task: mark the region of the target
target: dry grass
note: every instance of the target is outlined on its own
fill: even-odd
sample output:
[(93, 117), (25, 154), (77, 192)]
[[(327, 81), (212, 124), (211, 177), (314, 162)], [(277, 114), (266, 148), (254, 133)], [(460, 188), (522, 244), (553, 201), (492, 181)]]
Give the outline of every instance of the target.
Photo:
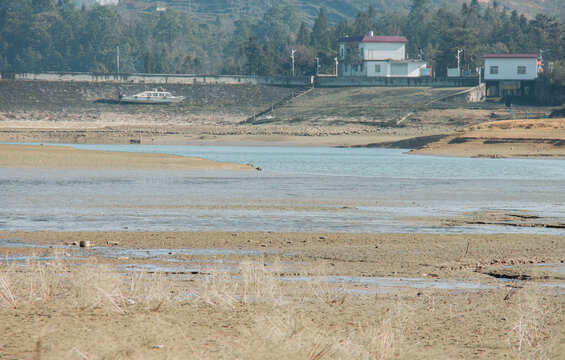
[[(305, 300), (310, 306), (314, 302), (328, 307), (329, 312), (335, 311), (330, 305), (345, 302), (345, 290), (323, 282), (323, 271), (319, 270), (319, 277), (307, 285), (299, 285), (280, 281), (280, 267), (276, 262), (272, 265), (265, 265), (261, 262), (242, 262), (237, 273), (211, 270), (196, 281), (188, 283), (190, 296), (175, 299), (175, 289), (179, 287), (162, 276), (143, 273), (121, 273), (108, 266), (91, 262), (80, 266), (58, 259), (49, 262), (32, 261), (21, 264), (0, 265), (0, 297), (4, 315), (10, 311), (31, 314), (38, 307), (77, 314), (86, 313), (99, 313), (101, 317), (135, 318), (144, 314), (161, 313), (168, 310), (180, 311), (187, 306), (195, 311), (208, 307), (210, 311), (222, 314), (245, 312), (248, 320), (235, 328), (236, 336), (215, 342), (221, 354), (230, 354), (230, 358), (256, 359), (273, 357), (265, 354), (278, 354), (274, 357), (311, 359), (384, 359), (398, 350), (405, 324), (405, 316), (400, 311), (375, 320), (360, 319), (352, 331), (346, 331), (342, 328), (330, 329), (325, 321), (314, 321), (301, 307)], [(129, 358), (139, 356), (139, 352), (133, 349), (124, 350), (120, 340), (102, 336), (98, 342), (105, 342), (104, 352), (126, 352), (118, 358)], [(48, 339), (52, 336), (43, 331), (36, 342), (36, 358), (53, 350), (54, 346)], [(75, 346), (66, 353), (86, 359), (95, 358), (91, 346)], [(145, 347), (152, 349), (161, 348), (153, 344), (163, 341), (146, 335)], [(152, 324), (137, 324), (139, 331), (151, 332), (147, 327)], [(312, 292), (306, 301), (304, 292)], [(207, 353), (199, 353), (199, 358), (205, 358)], [(186, 339), (183, 330), (177, 325), (180, 333)], [(170, 357), (177, 358), (171, 348)], [(221, 355), (214, 358), (225, 358)]]
[[(14, 319), (11, 334), (20, 334), (20, 326), (25, 326), (35, 345), (35, 351), (24, 345), (18, 347), (34, 353), (13, 353), (19, 358), (116, 358), (267, 359), (284, 358), (317, 360), (340, 359), (445, 358), (457, 353), (465, 343), (483, 341), (484, 332), (490, 332), (490, 341), (482, 348), (493, 348), (511, 358), (551, 358), (563, 348), (558, 342), (562, 331), (552, 334), (563, 314), (555, 314), (555, 307), (546, 301), (547, 292), (528, 286), (522, 288), (508, 300), (502, 300), (502, 291), (486, 298), (489, 305), (471, 299), (474, 295), (450, 297), (447, 301), (440, 295), (410, 296), (354, 296), (349, 294), (346, 285), (327, 282), (325, 263), (318, 263), (296, 273), (308, 282), (282, 281), (281, 264), (261, 261), (241, 262), (234, 272), (214, 269), (192, 278), (175, 278), (141, 272), (121, 272), (110, 266), (92, 261), (78, 265), (57, 259), (49, 262), (30, 261), (23, 264), (0, 264), (0, 319)], [(451, 354), (431, 346), (445, 335), (442, 345), (449, 344)], [(505, 322), (484, 322), (494, 317), (505, 317)], [(45, 316), (53, 316), (53, 320), (44, 323)], [(497, 331), (488, 329), (493, 326), (500, 326)], [(17, 318), (29, 319), (20, 324)], [(4, 349), (0, 340), (0, 356)], [(493, 337), (501, 339), (493, 343)]]
[(168, 282), (163, 278), (155, 274), (137, 273), (121, 274), (108, 266), (91, 262), (80, 265), (71, 264), (60, 259), (44, 262), (36, 261), (29, 261), (23, 264), (12, 263), (1, 267), (0, 276), (0, 303), (3, 307), (15, 310), (27, 304), (40, 303), (47, 304), (62, 303), (71, 308), (79, 310), (102, 308), (117, 314), (124, 315), (128, 313), (128, 307), (138, 302), (155, 311), (162, 309), (166, 304), (171, 302), (174, 296), (167, 288)]
[(549, 307), (544, 301), (541, 290), (536, 285), (528, 285), (518, 291), (515, 301), (517, 303), (513, 307), (513, 312), (509, 322), (511, 329), (508, 333), (508, 344), (514, 349), (516, 358), (537, 359), (541, 359), (548, 358), (552, 344), (550, 343), (551, 335), (548, 327), (546, 323), (550, 316), (555, 316), (551, 312)]

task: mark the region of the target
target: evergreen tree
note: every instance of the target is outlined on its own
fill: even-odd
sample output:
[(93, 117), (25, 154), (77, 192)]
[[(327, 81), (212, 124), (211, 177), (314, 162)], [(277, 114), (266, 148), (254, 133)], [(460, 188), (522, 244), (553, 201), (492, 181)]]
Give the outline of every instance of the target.
[(315, 21), (312, 30), (311, 38), (310, 43), (311, 47), (318, 53), (327, 53), (332, 51), (331, 46), (330, 32), (327, 20), (325, 7), (320, 9), (318, 18)]
[(310, 44), (310, 31), (309, 31), (305, 22), (302, 22), (299, 30), (297, 35), (296, 42), (297, 44), (306, 46)]

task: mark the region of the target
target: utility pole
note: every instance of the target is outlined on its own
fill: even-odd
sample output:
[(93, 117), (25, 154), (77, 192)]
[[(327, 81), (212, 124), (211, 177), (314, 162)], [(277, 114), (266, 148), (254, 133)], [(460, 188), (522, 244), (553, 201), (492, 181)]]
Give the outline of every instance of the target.
[(335, 64), (335, 76), (338, 77), (338, 57), (336, 57), (334, 58)]
[(458, 74), (459, 78), (461, 76), (460, 67), (460, 53), (464, 51), (461, 49), (459, 50), (457, 50), (457, 66)]
[(118, 76), (120, 72), (120, 65), (119, 50), (119, 46), (117, 46), (117, 72)]
[(294, 78), (295, 74), (295, 59), (294, 55), (297, 50), (296, 49), (292, 49), (291, 51), (292, 67), (292, 75)]
[(319, 58), (317, 57), (315, 58), (316, 62), (316, 76), (318, 76), (319, 72)]

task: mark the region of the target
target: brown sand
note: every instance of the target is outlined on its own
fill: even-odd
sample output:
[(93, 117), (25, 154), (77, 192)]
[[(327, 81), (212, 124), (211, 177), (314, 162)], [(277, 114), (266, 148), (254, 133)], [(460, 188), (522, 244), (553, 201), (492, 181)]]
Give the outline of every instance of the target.
[[(565, 237), (530, 235), (465, 235), (266, 233), (145, 233), (123, 232), (111, 233), (3, 232), (0, 238), (55, 245), (89, 240), (97, 246), (171, 249), (169, 254), (149, 261), (139, 258), (82, 258), (82, 266), (76, 267), (78, 246), (64, 250), (46, 248), (33, 250), (37, 257), (59, 252), (60, 259), (42, 267), (28, 261), (26, 266), (0, 265), (0, 271), (16, 294), (17, 310), (0, 306), (0, 354), (5, 358), (55, 358), (262, 359), (299, 358), (322, 359), (389, 359), (558, 358), (565, 352), (565, 299), (560, 288), (553, 289), (550, 285), (564, 284), (564, 275), (543, 264), (565, 262)], [(372, 287), (328, 283), (325, 276), (417, 278), (430, 283), (428, 288), (381, 288), (375, 293), (363, 293)], [(135, 273), (117, 278), (111, 265), (152, 264), (170, 267), (208, 263), (210, 267), (201, 274), (170, 270), (168, 274)], [(268, 252), (254, 256), (232, 255), (191, 256), (174, 254), (176, 248), (200, 248), (247, 249)], [(481, 290), (435, 290), (433, 284), (450, 279), (490, 286)], [(235, 280), (213, 270), (214, 266), (238, 263), (242, 266)], [(32, 252), (21, 248), (0, 248), (3, 256)], [(305, 282), (280, 280), (310, 276), (313, 280)], [(497, 276), (524, 280), (502, 282)], [(356, 289), (353, 294), (344, 289)]]
[(565, 119), (536, 119), (532, 120), (507, 120), (491, 122), (473, 126), (466, 131), (447, 136), (436, 142), (431, 143), (409, 153), (414, 154), (468, 157), (483, 157), (502, 158), (506, 157), (517, 158), (540, 157), (565, 157)]
[[(242, 233), (31, 232), (0, 232), (0, 238), (51, 245), (70, 244), (86, 241), (99, 247), (156, 248), (170, 249), (160, 258), (78, 256), (78, 245), (65, 248), (0, 248), (0, 258), (17, 255), (56, 256), (57, 260), (39, 263), (32, 261), (0, 263), (0, 359), (93, 359), (102, 358), (131, 359), (147, 358), (166, 359), (270, 359), (293, 358), (322, 359), (448, 359), (559, 358), (565, 351), (565, 298), (563, 294), (564, 276), (550, 265), (565, 263), (565, 236), (493, 234), (489, 235)], [(418, 135), (398, 128), (386, 134), (373, 133), (351, 127), (304, 129), (300, 127), (205, 127), (178, 131), (171, 127), (142, 125), (96, 126), (89, 130), (84, 124), (49, 124), (42, 128), (31, 122), (27, 128), (20, 122), (12, 127), (4, 125), (0, 141), (126, 143), (135, 138), (143, 143), (268, 144), (323, 146), (352, 146), (399, 140)], [(0, 167), (187, 169), (250, 167), (171, 156), (80, 151), (62, 147), (0, 145)], [(463, 141), (466, 148), (449, 139), (439, 143), (426, 153), (462, 156), (559, 156), (563, 137), (562, 121), (545, 122), (538, 123), (499, 122), (463, 133), (476, 139)], [(361, 278), (420, 279), (430, 286), (425, 288), (403, 286), (396, 288), (366, 286), (329, 282), (327, 276), (353, 276)], [(259, 255), (182, 255), (174, 252), (181, 248), (249, 250), (259, 251)], [(114, 265), (126, 267), (161, 265), (173, 268), (165, 274), (139, 273), (122, 274)], [(445, 290), (434, 288), (434, 283), (459, 280), (485, 286), (479, 290)], [(235, 280), (216, 269), (226, 265), (236, 267)], [(203, 265), (206, 271), (175, 271), (174, 267)], [(520, 151), (512, 153), (507, 139), (521, 139)], [(505, 216), (495, 221), (515, 221)], [(488, 147), (494, 138), (499, 146)], [(540, 152), (540, 141), (547, 146)], [(299, 282), (308, 275), (311, 281)]]
[[(467, 157), (565, 157), (565, 119), (506, 120), (482, 123), (468, 127), (456, 126), (446, 126), (440, 122), (434, 124), (431, 119), (427, 119), (425, 125), (412, 125), (407, 127), (387, 128), (353, 125), (336, 126), (252, 125), (223, 124), (207, 125), (186, 125), (180, 124), (170, 125), (145, 123), (107, 122), (39, 121), (0, 121), (0, 142), (116, 144), (128, 144), (132, 142), (144, 144), (224, 145), (279, 146), (318, 146), (410, 148), (421, 147), (409, 153), (416, 154)], [(425, 116), (433, 116), (436, 112), (431, 112)]]
[(191, 158), (172, 155), (114, 152), (82, 150), (59, 146), (23, 145), (6, 145), (0, 144), (0, 167), (25, 168), (87, 169), (132, 169), (155, 170), (184, 170), (209, 169), (252, 170), (252, 166), (248, 165), (221, 163), (199, 158)]

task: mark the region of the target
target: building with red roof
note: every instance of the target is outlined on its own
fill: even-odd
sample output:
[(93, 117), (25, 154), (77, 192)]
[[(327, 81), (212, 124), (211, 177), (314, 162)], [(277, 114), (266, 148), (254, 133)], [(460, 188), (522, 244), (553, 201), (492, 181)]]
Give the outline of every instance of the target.
[(514, 81), (519, 80), (533, 80), (537, 78), (539, 70), (538, 58), (538, 54), (484, 54), (483, 56), (485, 69), (484, 80), (495, 80), (497, 81), (510, 80)]
[(429, 76), (431, 73), (427, 66), (426, 62), (418, 60), (410, 60), (406, 59), (406, 51), (405, 47), (408, 42), (407, 38), (403, 36), (374, 36), (372, 31), (366, 36), (356, 36), (346, 37), (339, 39), (340, 50), (339, 57), (339, 76), (387, 77), (393, 76), (410, 77)]

